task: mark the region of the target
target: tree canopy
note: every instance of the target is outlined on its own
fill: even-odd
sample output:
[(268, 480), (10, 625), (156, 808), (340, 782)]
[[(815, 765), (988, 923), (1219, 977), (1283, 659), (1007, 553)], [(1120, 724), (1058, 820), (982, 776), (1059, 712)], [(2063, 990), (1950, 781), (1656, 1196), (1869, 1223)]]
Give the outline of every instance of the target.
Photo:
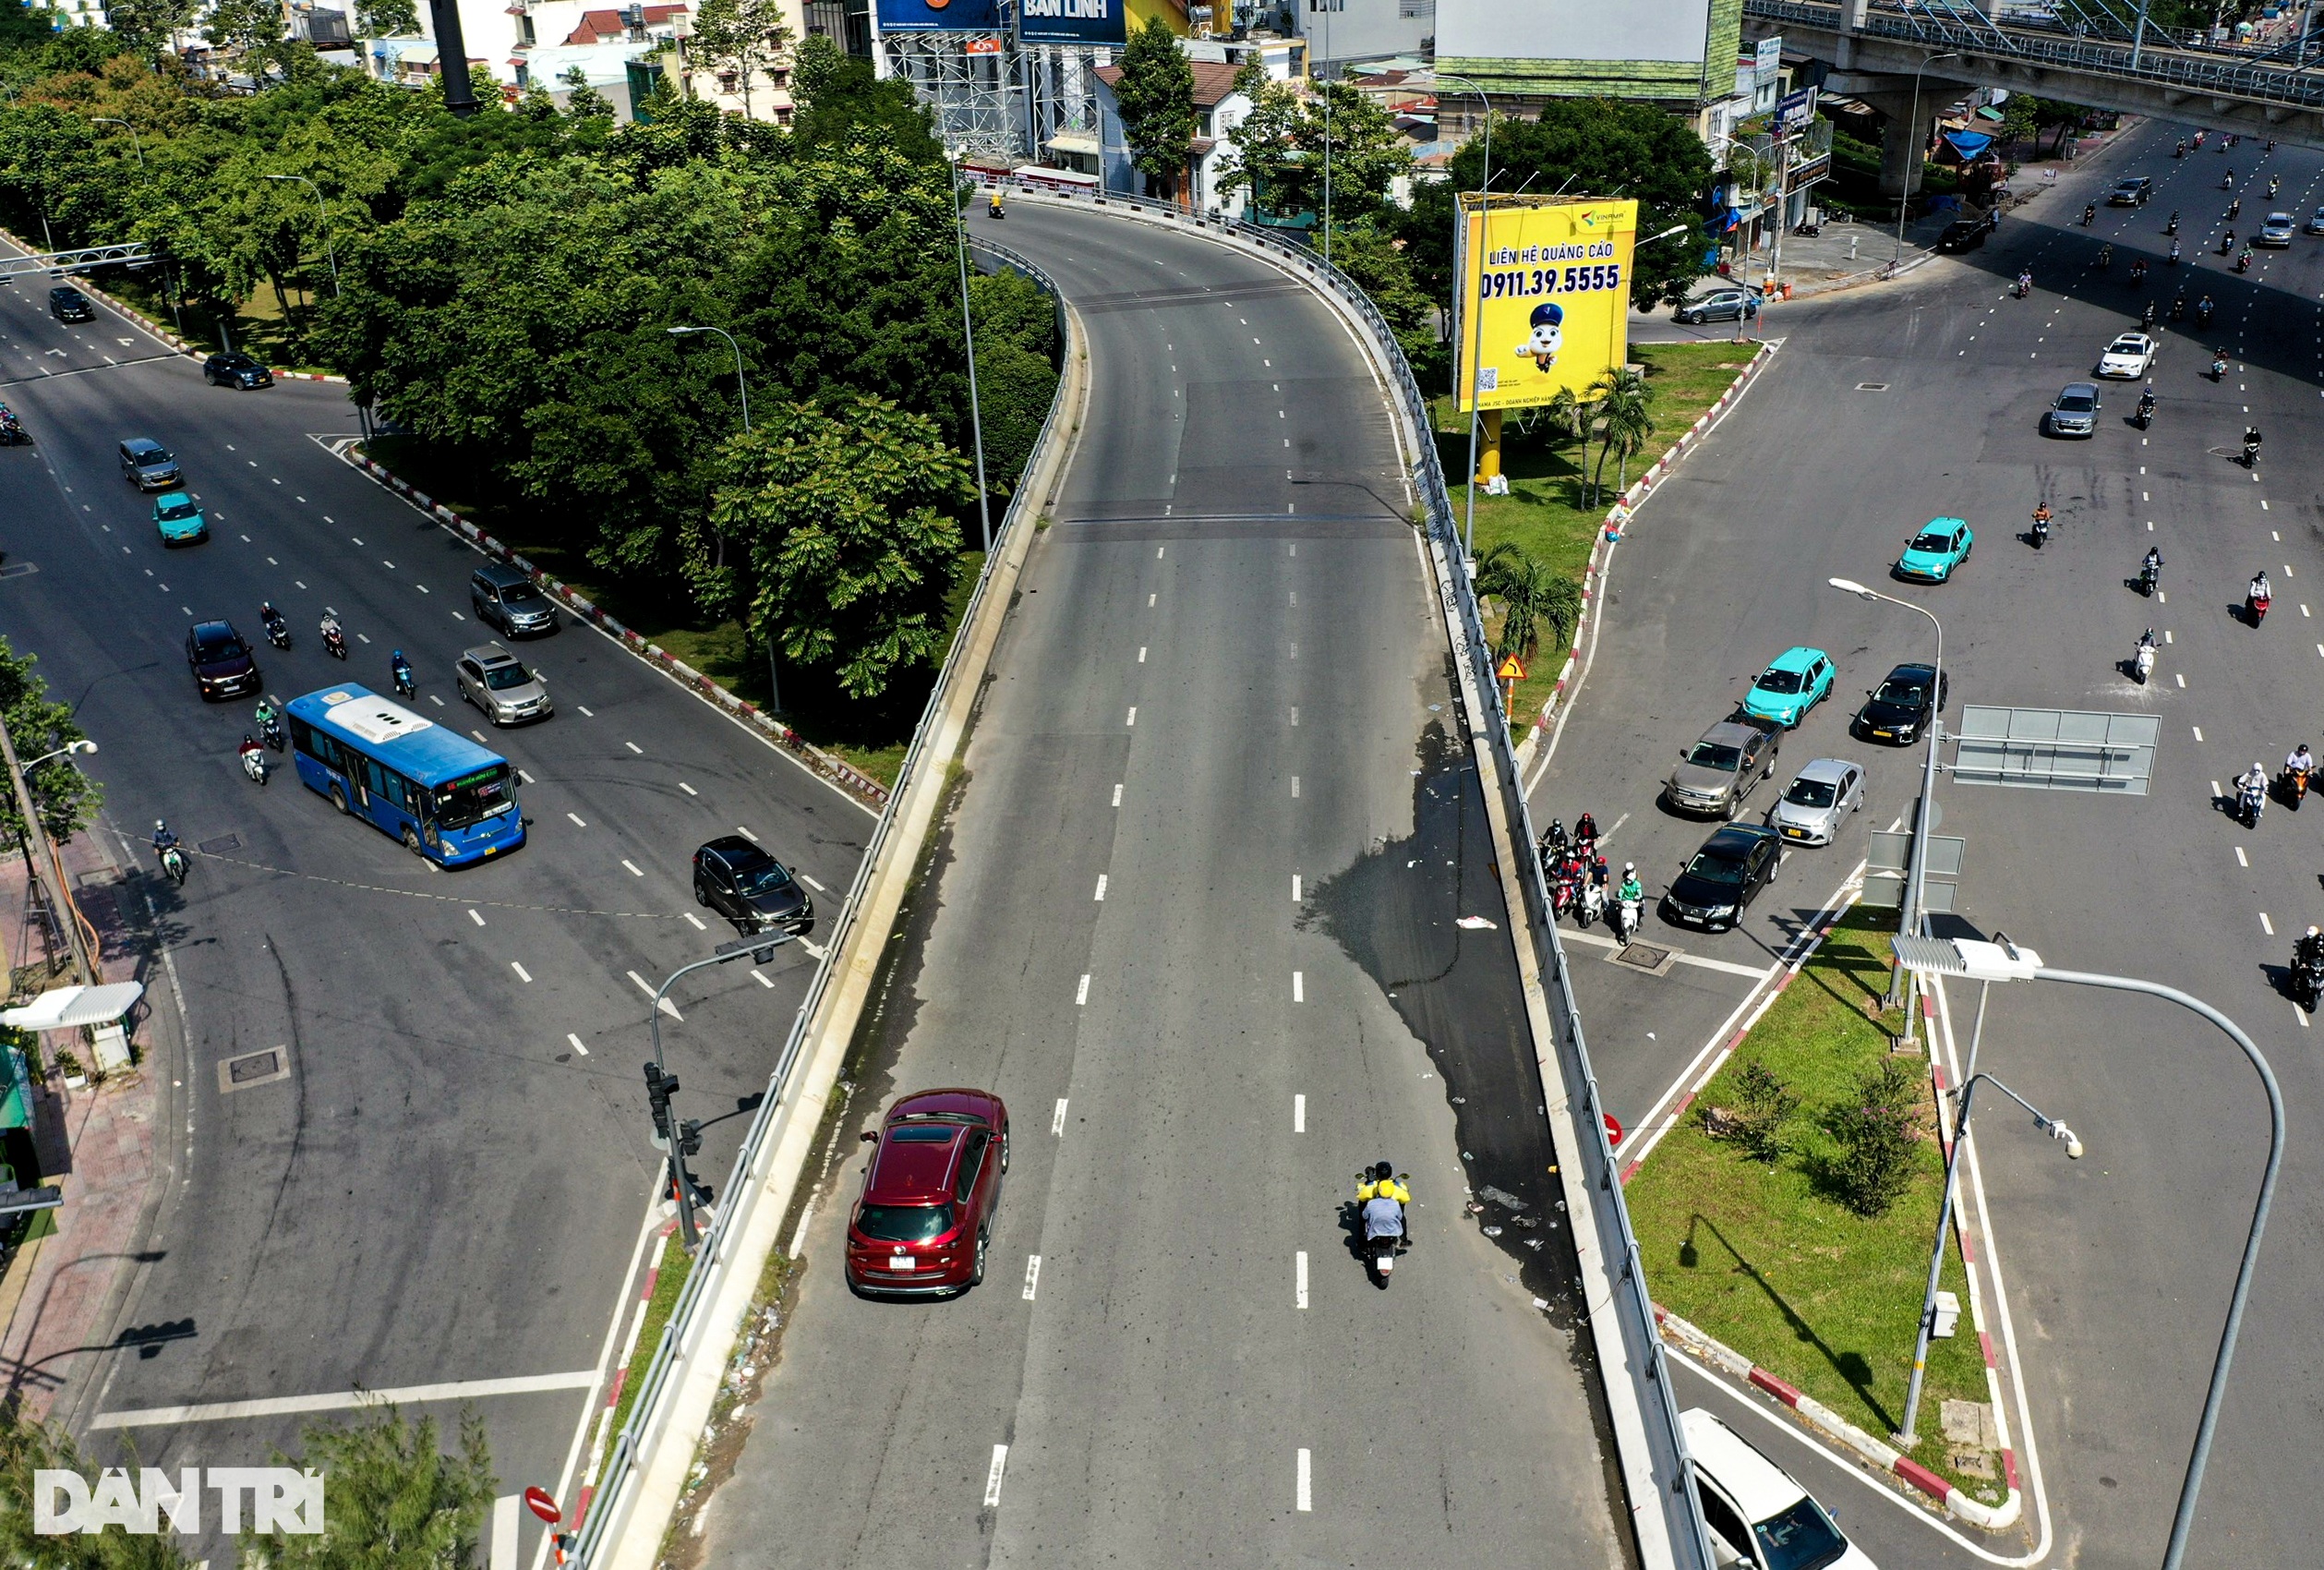
[(1157, 15), (1127, 38), (1114, 94), (1133, 164), (1161, 193), (1173, 193), (1186, 174), (1198, 118), (1193, 97), (1194, 80), (1190, 63), (1169, 27)]

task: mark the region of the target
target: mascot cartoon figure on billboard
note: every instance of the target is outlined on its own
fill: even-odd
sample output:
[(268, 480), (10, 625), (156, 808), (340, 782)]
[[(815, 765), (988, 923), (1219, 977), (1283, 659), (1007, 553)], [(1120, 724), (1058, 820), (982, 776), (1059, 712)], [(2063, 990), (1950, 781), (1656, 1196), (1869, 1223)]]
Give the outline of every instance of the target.
[(1532, 358), (1538, 370), (1547, 373), (1552, 368), (1562, 345), (1563, 308), (1554, 302), (1544, 302), (1534, 308), (1530, 318), (1530, 332), (1527, 340), (1514, 348), (1515, 354)]

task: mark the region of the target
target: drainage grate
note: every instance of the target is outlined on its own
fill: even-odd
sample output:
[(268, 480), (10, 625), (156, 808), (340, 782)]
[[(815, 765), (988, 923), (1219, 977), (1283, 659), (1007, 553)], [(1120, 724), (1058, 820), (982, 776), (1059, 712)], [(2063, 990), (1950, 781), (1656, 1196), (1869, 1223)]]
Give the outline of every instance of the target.
[(1609, 957), (1616, 962), (1623, 963), (1647, 972), (1658, 972), (1671, 962), (1675, 956), (1673, 950), (1641, 942), (1632, 942)]
[(1856, 384), (1855, 390), (1860, 392), (1874, 392), (1887, 391), (1890, 384), (1884, 382), (1872, 382), (1868, 381)]
[(241, 849), (242, 843), (237, 834), (231, 834), (199, 842), (196, 849), (206, 854), (223, 854)]
[(221, 1093), (227, 1093), (287, 1078), (289, 1071), (285, 1048), (280, 1046), (245, 1054), (220, 1061), (217, 1066)]

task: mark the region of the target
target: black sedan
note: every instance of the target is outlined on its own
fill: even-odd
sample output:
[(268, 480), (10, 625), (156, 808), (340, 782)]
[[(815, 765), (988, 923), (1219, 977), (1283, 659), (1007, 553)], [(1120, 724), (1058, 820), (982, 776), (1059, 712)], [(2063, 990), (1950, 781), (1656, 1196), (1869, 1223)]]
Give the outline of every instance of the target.
[(204, 361), (203, 371), (206, 381), (214, 386), (225, 386), (242, 390), (250, 390), (271, 386), (273, 380), (268, 368), (247, 355), (240, 352), (227, 352), (211, 356)]
[(48, 298), (49, 308), (53, 316), (61, 322), (81, 322), (94, 320), (96, 309), (89, 297), (75, 286), (60, 285), (50, 289)]
[(199, 622), (187, 632), (185, 653), (203, 700), (208, 701), (260, 691), (263, 681), (250, 648), (227, 621)]
[(1894, 668), (1880, 686), (1868, 692), (1868, 700), (1852, 721), (1852, 731), (1861, 738), (1903, 746), (1911, 744), (1922, 735), (1933, 716), (1945, 706), (1950, 681), (1926, 663), (1907, 663)]
[(694, 854), (692, 882), (697, 902), (728, 917), (744, 935), (777, 930), (801, 938), (813, 929), (813, 900), (790, 871), (755, 843), (740, 836), (725, 836), (704, 844)]
[(1665, 920), (1714, 932), (1734, 927), (1754, 895), (1774, 878), (1781, 859), (1780, 839), (1775, 831), (1760, 826), (1729, 825), (1716, 831), (1683, 867), (1661, 901)]

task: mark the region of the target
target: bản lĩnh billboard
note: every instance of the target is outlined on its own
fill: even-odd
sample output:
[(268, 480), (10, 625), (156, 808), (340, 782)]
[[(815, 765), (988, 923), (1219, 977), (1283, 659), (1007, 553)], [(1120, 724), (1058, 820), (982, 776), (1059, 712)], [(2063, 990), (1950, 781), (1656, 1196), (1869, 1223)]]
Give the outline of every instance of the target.
[(1582, 395), (1608, 370), (1626, 363), (1630, 275), (1637, 218), (1637, 201), (1495, 196), (1485, 208), (1474, 193), (1462, 193), (1455, 260), (1462, 283), (1456, 348), (1463, 411), (1547, 405), (1565, 387)]
[(1740, 37), (1742, 0), (1437, 0), (1436, 69), (1475, 79), (1488, 91), (1563, 97), (1591, 96), (1692, 103), (1730, 93)]
[(1123, 46), (1126, 40), (1126, 0), (1019, 0), (1021, 39), (1026, 42)]
[(877, 0), (877, 17), (882, 33), (953, 31), (1002, 32), (1007, 30), (997, 0)]

